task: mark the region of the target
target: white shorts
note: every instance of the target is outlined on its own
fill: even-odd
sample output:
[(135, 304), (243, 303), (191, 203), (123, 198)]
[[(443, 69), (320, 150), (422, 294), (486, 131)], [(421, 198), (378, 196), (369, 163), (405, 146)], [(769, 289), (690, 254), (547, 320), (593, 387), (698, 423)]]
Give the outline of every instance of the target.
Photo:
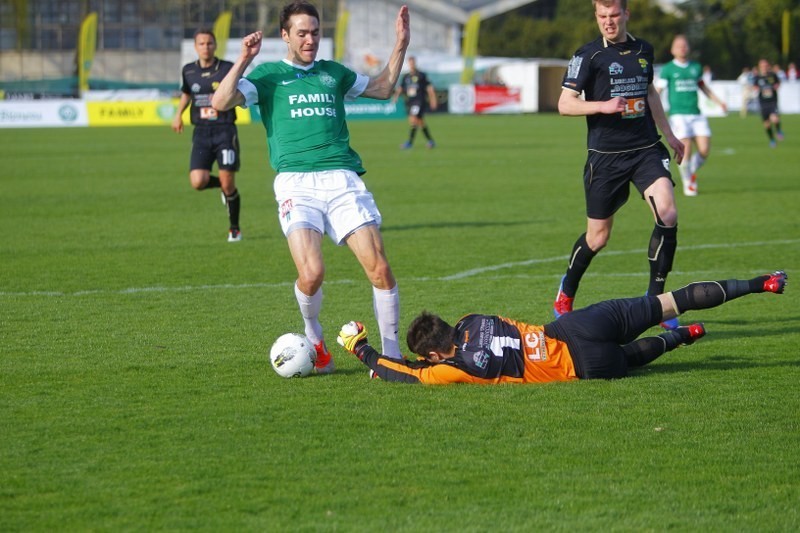
[(296, 229), (311, 229), (323, 234), (327, 234), (337, 245), (342, 245), (346, 237), (362, 226), (381, 223), (381, 215), (371, 194), (358, 174), (349, 170), (330, 170), (314, 172), (282, 172), (277, 175), (274, 182), (274, 189), (282, 232), (287, 236)]
[(679, 139), (690, 139), (696, 137), (711, 137), (711, 132), (707, 118), (703, 115), (683, 115), (679, 114), (669, 116), (670, 125), (675, 136)]

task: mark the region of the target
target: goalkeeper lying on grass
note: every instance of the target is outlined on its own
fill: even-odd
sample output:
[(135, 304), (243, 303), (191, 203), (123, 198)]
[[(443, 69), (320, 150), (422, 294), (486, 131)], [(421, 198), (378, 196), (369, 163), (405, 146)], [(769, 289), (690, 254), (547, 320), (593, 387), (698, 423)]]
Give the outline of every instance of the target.
[(629, 368), (641, 367), (681, 345), (691, 344), (706, 334), (702, 322), (677, 328), (653, 337), (637, 339), (644, 331), (686, 311), (712, 308), (744, 295), (767, 292), (782, 294), (788, 277), (784, 271), (778, 271), (752, 279), (696, 282), (675, 291), (654, 296), (608, 300), (571, 312), (544, 326), (532, 325), (497, 316), (471, 314), (464, 317), (453, 327), (436, 315), (424, 312), (412, 321), (407, 334), (407, 343), (412, 352), (421, 357), (416, 361), (390, 359), (380, 354), (368, 344), (366, 327), (358, 321), (343, 325), (337, 340), (346, 350), (355, 355), (380, 378), (389, 381), (431, 384), (464, 383), (494, 384), (501, 383), (537, 383), (583, 379), (605, 379), (626, 377)]

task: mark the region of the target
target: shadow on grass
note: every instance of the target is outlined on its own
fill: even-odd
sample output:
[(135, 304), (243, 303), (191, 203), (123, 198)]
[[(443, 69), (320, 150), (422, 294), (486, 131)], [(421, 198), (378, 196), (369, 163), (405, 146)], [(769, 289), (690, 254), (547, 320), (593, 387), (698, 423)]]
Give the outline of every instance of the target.
[(420, 224), (394, 225), (382, 225), (380, 230), (384, 233), (394, 231), (404, 231), (422, 229), (438, 229), (474, 227), (478, 228), (489, 227), (506, 227), (531, 225), (547, 223), (553, 221), (541, 220), (531, 220), (529, 221), (503, 222), (492, 222), (488, 221), (482, 222), (473, 221), (451, 222), (440, 222)]
[(671, 374), (676, 373), (687, 373), (700, 370), (727, 371), (725, 370), (741, 370), (759, 368), (789, 368), (800, 367), (800, 361), (757, 361), (752, 359), (744, 360), (729, 356), (716, 356), (692, 362), (668, 362), (659, 360), (644, 367), (630, 370), (630, 377), (641, 377), (657, 373)]

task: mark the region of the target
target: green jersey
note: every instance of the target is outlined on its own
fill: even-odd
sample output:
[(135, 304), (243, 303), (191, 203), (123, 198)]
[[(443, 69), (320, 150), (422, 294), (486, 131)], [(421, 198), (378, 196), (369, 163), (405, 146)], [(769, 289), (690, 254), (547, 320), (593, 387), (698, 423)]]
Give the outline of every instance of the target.
[(697, 115), (701, 113), (698, 104), (698, 84), (702, 78), (702, 69), (700, 64), (693, 61), (683, 64), (678, 63), (674, 60), (662, 66), (660, 77), (667, 82), (669, 109), (670, 114), (691, 115)]
[(266, 131), (271, 166), (278, 172), (307, 172), (344, 169), (354, 171), (361, 175), (365, 172), (360, 157), (350, 146), (344, 103), (345, 97), (357, 81), (358, 75), (338, 62), (317, 60), (309, 69), (298, 68), (285, 61), (260, 64), (245, 79), (255, 87), (257, 95), (240, 82), (239, 88), (245, 96), (247, 106), (257, 102)]

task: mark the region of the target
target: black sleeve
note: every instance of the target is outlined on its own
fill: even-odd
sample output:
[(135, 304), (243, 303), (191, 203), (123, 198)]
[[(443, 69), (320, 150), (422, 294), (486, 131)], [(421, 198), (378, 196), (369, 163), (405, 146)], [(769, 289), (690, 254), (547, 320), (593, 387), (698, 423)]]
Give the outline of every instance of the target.
[(356, 356), (367, 366), (381, 379), (391, 382), (416, 383), (421, 383), (420, 374), (422, 369), (431, 365), (425, 362), (410, 362), (405, 359), (394, 359), (385, 357), (365, 342), (356, 347)]

